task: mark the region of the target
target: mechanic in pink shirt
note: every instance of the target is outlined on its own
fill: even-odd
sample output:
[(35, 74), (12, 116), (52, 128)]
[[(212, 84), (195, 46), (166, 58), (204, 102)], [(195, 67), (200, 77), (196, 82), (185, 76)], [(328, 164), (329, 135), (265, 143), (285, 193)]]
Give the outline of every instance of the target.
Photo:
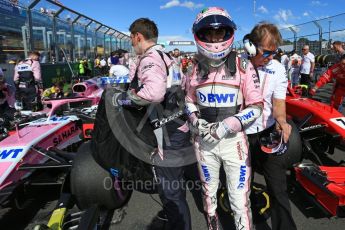
[(197, 157), (204, 196), (204, 209), (207, 215), (208, 230), (219, 230), (219, 225), (216, 211), (217, 205), (217, 192), (219, 184), (219, 171), (222, 164), (228, 181), (226, 181), (231, 208), (234, 214), (235, 225), (237, 230), (244, 229), (248, 230), (253, 229), (252, 216), (249, 199), (251, 178), (251, 165), (247, 139), (243, 130), (262, 114), (262, 98), (259, 88), (258, 77), (251, 63), (238, 57), (236, 52), (231, 52), (231, 47), (234, 40), (235, 24), (230, 16), (224, 9), (216, 7), (209, 7), (198, 14), (193, 26), (193, 31), (198, 50), (197, 62), (187, 80), (187, 86), (186, 105), (191, 123), (197, 130), (198, 134), (195, 139), (195, 150)]
[[(150, 121), (157, 119), (170, 117), (184, 111), (184, 88), (182, 79), (178, 77), (173, 77), (173, 60), (165, 54), (161, 45), (157, 45), (158, 31), (156, 24), (148, 18), (140, 18), (133, 22), (130, 27), (132, 45), (136, 54), (138, 55), (138, 59), (135, 64), (131, 66), (130, 76), (131, 80), (130, 89), (126, 94), (125, 100), (117, 100), (117, 104), (147, 107), (147, 111), (151, 111), (149, 117)], [(170, 120), (162, 127), (154, 129), (158, 144), (158, 148), (157, 153), (152, 155), (152, 159), (153, 169), (157, 183), (157, 187), (160, 198), (163, 204), (163, 212), (159, 212), (167, 218), (169, 229), (187, 230), (191, 230), (191, 218), (186, 196), (185, 186), (183, 186), (184, 180), (185, 170), (192, 165), (195, 165), (195, 157), (192, 144), (190, 140), (190, 133), (187, 124), (187, 120), (182, 118)], [(178, 187), (172, 185), (178, 183)]]
[(35, 102), (42, 92), (43, 88), (40, 63), (39, 62), (40, 56), (39, 52), (33, 51), (29, 53), (29, 57), (23, 61), (20, 61), (15, 67), (14, 81), (16, 88), (16, 101), (22, 102), (22, 109), (27, 110), (33, 110), (33, 102)]

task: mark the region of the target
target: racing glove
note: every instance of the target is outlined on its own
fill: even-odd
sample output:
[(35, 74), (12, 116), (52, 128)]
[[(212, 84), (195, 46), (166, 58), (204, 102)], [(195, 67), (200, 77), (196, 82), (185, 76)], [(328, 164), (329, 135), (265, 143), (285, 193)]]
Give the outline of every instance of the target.
[(211, 144), (215, 144), (230, 133), (236, 133), (243, 130), (246, 126), (250, 125), (257, 117), (259, 117), (262, 112), (262, 108), (260, 106), (252, 105), (243, 110), (237, 114), (233, 116), (229, 117), (225, 119), (221, 122), (213, 123), (209, 126), (209, 131), (204, 133), (203, 137), (202, 137), (204, 142)]
[(201, 135), (202, 139), (205, 143), (212, 144), (216, 144), (229, 133), (231, 132), (231, 131), (227, 125), (223, 122), (218, 122), (214, 123), (211, 123), (203, 124), (205, 127), (206, 131), (201, 132)]
[(133, 103), (129, 97), (128, 99), (127, 92), (122, 92), (120, 93), (115, 93), (113, 96), (112, 101), (114, 106), (117, 107), (129, 107), (140, 108), (140, 106), (137, 106), (134, 102)]
[(193, 123), (192, 121), (193, 130), (196, 134), (200, 136), (204, 135), (204, 133), (208, 132), (209, 128), (209, 124), (210, 125), (206, 120), (202, 119), (196, 119)]
[(131, 106), (132, 103), (130, 99), (128, 97), (127, 99), (127, 94), (126, 92), (122, 92), (120, 93), (115, 93), (113, 96), (113, 105), (117, 107), (120, 106), (127, 106), (125, 105)]
[(118, 92), (113, 95), (113, 97), (112, 101), (114, 106), (117, 107), (123, 107), (134, 108), (139, 110), (143, 108), (145, 106), (150, 104), (152, 102), (146, 101), (147, 100), (141, 98), (131, 91), (125, 91), (121, 92)]
[(184, 111), (186, 115), (187, 115), (191, 125), (190, 130), (197, 135), (200, 135), (199, 129), (200, 127), (200, 130), (203, 130), (203, 124), (208, 122), (207, 121), (203, 119), (199, 119), (197, 115), (198, 111), (198, 110), (195, 104), (186, 102), (188, 103), (185, 104), (185, 109)]

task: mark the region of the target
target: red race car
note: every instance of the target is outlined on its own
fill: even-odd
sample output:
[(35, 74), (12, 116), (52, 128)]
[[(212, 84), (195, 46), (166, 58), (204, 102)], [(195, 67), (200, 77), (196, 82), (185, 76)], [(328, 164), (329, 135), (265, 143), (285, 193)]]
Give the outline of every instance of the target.
[(296, 123), (304, 142), (307, 146), (308, 150), (310, 150), (309, 148), (317, 153), (322, 152), (326, 152), (333, 154), (335, 145), (343, 149), (345, 146), (345, 116), (332, 107), (328, 105), (310, 98), (302, 97), (299, 94), (295, 93), (295, 89), (288, 87), (286, 100), (287, 116)]
[(296, 89), (288, 88), (286, 103), (288, 117), (294, 121), (297, 125), (299, 130), (303, 145), (304, 157), (308, 157), (308, 154), (312, 154), (314, 163), (301, 163), (295, 167), (296, 179), (300, 186), (304, 190), (310, 195), (311, 200), (315, 201), (319, 207), (324, 208), (328, 214), (332, 216), (345, 217), (345, 167), (339, 165), (341, 163), (335, 163), (331, 166), (320, 166), (318, 165), (330, 164), (329, 161), (324, 161), (328, 155), (331, 156), (334, 152), (335, 147), (344, 149), (345, 131), (345, 116), (332, 107), (318, 101), (308, 98), (301, 97), (296, 91)]

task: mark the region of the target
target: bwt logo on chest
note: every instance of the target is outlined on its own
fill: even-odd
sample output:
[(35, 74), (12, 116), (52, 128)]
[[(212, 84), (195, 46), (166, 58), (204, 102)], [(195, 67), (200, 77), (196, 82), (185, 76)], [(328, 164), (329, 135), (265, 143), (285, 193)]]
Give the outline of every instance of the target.
[(206, 95), (200, 92), (198, 92), (199, 100), (202, 102), (206, 102), (206, 101), (210, 103), (216, 103), (214, 102), (221, 103), (225, 103), (230, 102), (230, 103), (234, 102), (234, 101), (236, 94), (230, 93), (218, 93), (220, 94), (212, 93), (206, 94)]

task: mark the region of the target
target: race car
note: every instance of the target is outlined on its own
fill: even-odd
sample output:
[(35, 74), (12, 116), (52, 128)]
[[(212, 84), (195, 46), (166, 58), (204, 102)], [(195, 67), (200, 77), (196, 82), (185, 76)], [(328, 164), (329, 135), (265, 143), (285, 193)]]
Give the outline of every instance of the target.
[[(77, 84), (72, 87), (73, 91), (76, 96), (71, 98), (63, 98), (47, 100), (43, 101), (44, 109), (38, 112), (26, 111), (17, 111), (17, 114), (12, 122), (13, 128), (9, 130), (4, 127), (0, 127), (1, 132), (0, 147), (0, 204), (1, 208), (9, 207), (20, 208), (26, 203), (31, 188), (33, 184), (37, 187), (50, 185), (54, 184), (61, 185), (71, 166), (71, 163), (79, 146), (86, 138), (90, 138), (90, 128), (88, 128), (87, 120), (92, 120), (92, 112), (96, 110), (103, 89), (97, 85), (97, 81), (89, 80)], [(1, 121), (0, 126), (5, 122)]]
[(301, 96), (300, 94), (296, 94), (296, 90), (292, 88), (288, 88), (286, 102), (287, 116), (297, 124), (303, 145), (304, 158), (312, 159), (311, 163), (302, 162), (294, 167), (294, 172), (297, 184), (295, 185), (306, 193), (308, 198), (312, 202), (329, 216), (345, 217), (345, 176), (344, 178), (345, 167), (341, 165), (343, 161), (337, 162), (329, 159), (334, 153), (335, 147), (344, 151), (345, 143), (345, 117), (333, 107), (313, 99)]
[[(0, 142), (0, 204), (2, 208), (7, 207), (14, 207), (19, 209), (26, 201), (26, 196), (29, 192), (32, 185), (39, 186), (45, 186), (48, 184), (61, 184), (61, 178), (63, 178), (64, 171), (71, 166), (69, 161), (73, 159), (73, 155), (61, 150), (65, 149), (81, 142), (82, 126), (80, 119), (76, 116), (57, 116), (53, 115), (46, 118), (42, 118), (26, 123), (24, 128), (18, 129)], [(51, 175), (50, 172), (56, 171)]]
[[(79, 111), (78, 116), (84, 120), (83, 124), (85, 127), (85, 116), (92, 122), (85, 133), (91, 132), (94, 121), (97, 127), (92, 132), (92, 139), (82, 144), (79, 148), (73, 159), (71, 170), (63, 185), (57, 207), (53, 212), (47, 224), (37, 225), (35, 229), (67, 229), (65, 228), (93, 229), (97, 226), (104, 224), (104, 220), (111, 218), (113, 222), (121, 221), (124, 215), (123, 206), (127, 203), (131, 196), (133, 190), (124, 188), (124, 181), (119, 177), (114, 177), (113, 173), (120, 172), (115, 169), (111, 172), (105, 169), (94, 159), (92, 143), (95, 139), (99, 141), (100, 134), (108, 140), (104, 142), (109, 148), (108, 152), (110, 157), (125, 160), (125, 162), (131, 164), (131, 169), (127, 171), (136, 176), (142, 178), (148, 173), (148, 178), (153, 179), (152, 172), (150, 167), (134, 157), (129, 155), (115, 137), (115, 133), (126, 137), (122, 129), (112, 131), (109, 126), (108, 115), (105, 110), (106, 101), (103, 97), (107, 92), (103, 92), (99, 105), (87, 108)], [(107, 84), (116, 85), (124, 83), (128, 85), (128, 78), (111, 78), (103, 77), (98, 79), (98, 83), (105, 89)], [(116, 123), (122, 124), (126, 127), (131, 124), (133, 125), (133, 121), (129, 123), (125, 122), (128, 117), (132, 117), (132, 111), (121, 110), (121, 117), (117, 117)], [(74, 212), (70, 209), (76, 205), (80, 211)], [(96, 124), (107, 124), (104, 128)], [(142, 154), (141, 149), (138, 149), (138, 155)], [(65, 116), (70, 112), (64, 111)], [(151, 131), (153, 129), (141, 129)], [(76, 111), (70, 110), (73, 114)], [(149, 138), (154, 134), (150, 133)], [(111, 115), (113, 112), (110, 107)], [(134, 168), (138, 170), (135, 173)], [(93, 115), (97, 112), (96, 116)]]
[[(317, 154), (322, 154), (326, 152), (332, 155), (336, 146), (342, 149), (345, 147), (345, 118), (342, 114), (332, 107), (324, 103), (307, 97), (303, 97), (299, 94), (297, 94), (294, 88), (288, 87), (287, 91), (286, 104), (287, 117), (295, 122), (298, 127), (303, 140), (304, 146), (309, 153), (314, 152)], [(321, 165), (322, 161), (317, 163)]]

